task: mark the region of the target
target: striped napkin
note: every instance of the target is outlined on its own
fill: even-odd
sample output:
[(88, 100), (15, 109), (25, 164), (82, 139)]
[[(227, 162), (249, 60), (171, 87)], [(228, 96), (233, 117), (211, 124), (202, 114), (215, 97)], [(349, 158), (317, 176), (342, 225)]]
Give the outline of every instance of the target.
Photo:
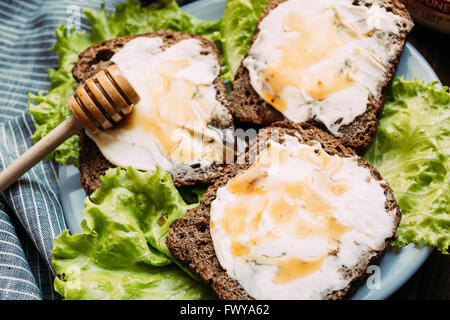
[[(56, 41), (54, 30), (62, 24), (72, 24), (74, 10), (80, 12), (86, 8), (99, 9), (102, 2), (106, 2), (106, 10), (111, 11), (120, 0), (61, 0), (57, 1), (31, 0), (0, 0), (0, 171), (33, 145), (30, 136), (35, 131), (32, 118), (27, 112), (28, 93), (48, 92), (49, 82), (46, 69), (57, 67), (57, 55), (50, 49)], [(51, 252), (53, 240), (62, 230), (67, 229), (60, 200), (61, 196), (58, 185), (58, 165), (52, 162), (42, 161), (5, 192), (0, 194), (0, 300), (11, 299), (55, 299), (59, 297), (53, 288), (54, 275), (51, 269)], [(83, 16), (76, 27), (85, 30), (91, 30)]]

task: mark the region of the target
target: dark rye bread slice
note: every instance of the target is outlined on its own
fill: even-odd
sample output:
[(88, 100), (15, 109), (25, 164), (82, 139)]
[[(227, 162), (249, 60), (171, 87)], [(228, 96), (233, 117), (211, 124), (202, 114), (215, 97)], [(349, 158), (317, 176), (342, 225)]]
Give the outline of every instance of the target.
[[(185, 39), (198, 39), (202, 44), (203, 49), (202, 54), (214, 54), (220, 66), (220, 58), (219, 53), (215, 45), (210, 41), (198, 35), (187, 34), (179, 32), (160, 31), (134, 36), (127, 36), (101, 42), (93, 45), (80, 54), (72, 72), (79, 85), (83, 85), (85, 81), (99, 71), (104, 70), (114, 63), (109, 59), (129, 41), (138, 37), (160, 37), (163, 41), (163, 50)], [(104, 175), (108, 169), (114, 167), (102, 154), (94, 142), (83, 130), (79, 132), (79, 143), (80, 149), (79, 164), (81, 175), (81, 185), (89, 195), (100, 186), (101, 182), (100, 177)], [(177, 187), (182, 186), (190, 186), (200, 184), (210, 184), (219, 177), (222, 170), (222, 164), (214, 164), (206, 168), (191, 168), (187, 170), (181, 167), (171, 172), (174, 183)], [(216, 96), (218, 100), (225, 108), (224, 113), (218, 115), (211, 121), (210, 125), (219, 129), (233, 129), (232, 117), (228, 109), (228, 102), (225, 84), (221, 78), (217, 77), (213, 83), (217, 91)]]
[[(404, 18), (404, 21), (400, 27), (400, 36), (389, 34), (389, 41), (395, 49), (395, 53), (394, 58), (390, 61), (385, 78), (378, 86), (378, 92), (380, 92), (380, 98), (376, 99), (371, 94), (367, 103), (367, 108), (365, 112), (354, 119), (351, 123), (341, 126), (339, 132), (342, 136), (338, 138), (343, 145), (353, 148), (358, 152), (366, 150), (370, 144), (375, 134), (378, 123), (378, 117), (382, 109), (385, 98), (384, 90), (393, 78), (405, 43), (406, 37), (413, 26), (412, 20), (403, 4), (396, 0), (355, 0), (352, 4), (364, 6), (369, 6), (374, 3), (378, 4), (382, 7), (395, 14)], [(238, 69), (232, 84), (233, 89), (230, 100), (230, 109), (234, 117), (242, 122), (246, 122), (259, 125), (269, 125), (274, 122), (282, 120), (285, 118), (281, 113), (263, 100), (253, 88), (250, 82), (249, 71), (241, 64)], [(262, 15), (258, 18), (258, 25), (275, 7), (288, 0), (269, 0)], [(309, 122), (327, 132), (325, 126), (312, 120)], [(259, 31), (258, 27), (251, 43), (255, 41)]]
[[(214, 245), (209, 231), (210, 219), (210, 203), (215, 199), (218, 188), (225, 186), (231, 178), (251, 166), (252, 161), (245, 161), (245, 164), (239, 164), (229, 165), (224, 171), (224, 175), (212, 186), (208, 189), (198, 206), (188, 211), (185, 217), (174, 221), (171, 225), (169, 234), (166, 243), (173, 255), (188, 266), (191, 271), (212, 287), (221, 299), (252, 299), (236, 280), (231, 279), (220, 265), (215, 253)], [(353, 157), (357, 154), (350, 148), (344, 146), (332, 136), (307, 123), (296, 123), (286, 120), (274, 124), (270, 127), (263, 129), (258, 135), (250, 150), (245, 156), (247, 160), (256, 158), (257, 150), (263, 150), (265, 142), (273, 136), (279, 137), (282, 144), (285, 135), (295, 136), (301, 143), (313, 145), (318, 141), (327, 153), (344, 157)], [(361, 257), (359, 267), (351, 270), (342, 270), (349, 281), (349, 285), (341, 290), (330, 293), (326, 298), (330, 299), (341, 299), (358, 287), (366, 277), (365, 271), (369, 265), (377, 263), (389, 246), (390, 241), (395, 237), (396, 230), (401, 220), (401, 212), (397, 204), (392, 191), (388, 184), (382, 182), (386, 199), (385, 209), (395, 211), (395, 217), (392, 233), (379, 248)], [(378, 171), (359, 156), (358, 165), (369, 169), (373, 177), (378, 181), (383, 180)]]

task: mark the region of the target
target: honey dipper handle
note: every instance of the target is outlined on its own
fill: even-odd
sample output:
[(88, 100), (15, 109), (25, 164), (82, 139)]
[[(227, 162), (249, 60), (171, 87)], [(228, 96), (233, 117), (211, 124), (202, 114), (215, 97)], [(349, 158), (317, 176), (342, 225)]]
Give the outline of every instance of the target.
[(51, 153), (54, 149), (78, 131), (82, 126), (74, 116), (71, 116), (63, 122), (37, 143), (30, 148), (22, 155), (5, 169), (0, 172), (0, 192), (2, 192), (21, 177), (26, 172), (30, 169), (47, 155)]

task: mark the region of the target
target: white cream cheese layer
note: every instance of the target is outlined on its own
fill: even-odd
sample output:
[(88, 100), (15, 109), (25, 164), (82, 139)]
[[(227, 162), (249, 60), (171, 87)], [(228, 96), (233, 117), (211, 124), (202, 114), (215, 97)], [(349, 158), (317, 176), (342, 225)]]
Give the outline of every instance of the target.
[(152, 170), (156, 164), (169, 171), (176, 166), (187, 166), (194, 165), (207, 166), (214, 162), (222, 160), (223, 145), (219, 132), (208, 127), (208, 123), (218, 115), (223, 114), (225, 107), (216, 99), (216, 89), (213, 83), (221, 70), (214, 54), (202, 54), (203, 49), (200, 41), (196, 39), (183, 40), (163, 50), (163, 42), (161, 38), (139, 37), (130, 41), (111, 58), (134, 88), (140, 97), (139, 103), (135, 105), (133, 111), (114, 128), (95, 134), (89, 134), (105, 157), (113, 164), (124, 167), (129, 166), (144, 170)]
[(319, 144), (312, 146), (299, 143), (296, 138), (287, 136), (282, 145), (270, 139), (267, 146), (260, 154), (253, 165), (229, 181), (227, 185), (218, 189), (216, 198), (211, 204), (210, 230), (216, 254), (220, 263), (230, 277), (238, 281), (248, 294), (257, 299), (322, 299), (335, 290), (341, 290), (348, 285), (342, 268), (354, 269), (365, 254), (378, 247), (393, 233), (395, 212), (387, 212), (385, 208), (386, 198), (381, 183), (372, 177), (369, 169), (358, 166), (356, 158), (344, 158), (328, 155)]
[(333, 135), (339, 136), (338, 130), (341, 126), (349, 123), (366, 110), (369, 94), (378, 99), (378, 87), (385, 77), (389, 63), (398, 48), (390, 43), (389, 33), (398, 34), (401, 18), (373, 3), (370, 8), (352, 5), (353, 0), (290, 0), (280, 4), (261, 21), (256, 39), (243, 63), (249, 72), (251, 85), (260, 96), (289, 119), (298, 122), (314, 119), (324, 124)]

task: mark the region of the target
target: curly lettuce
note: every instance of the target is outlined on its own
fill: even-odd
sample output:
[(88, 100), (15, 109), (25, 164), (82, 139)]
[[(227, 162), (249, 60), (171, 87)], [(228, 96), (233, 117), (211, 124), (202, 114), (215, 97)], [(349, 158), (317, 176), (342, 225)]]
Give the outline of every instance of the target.
[(58, 276), (55, 280), (55, 289), (66, 299), (205, 299), (214, 297), (210, 288), (195, 280), (178, 265), (178, 261), (172, 256), (165, 243), (170, 224), (176, 219), (184, 216), (189, 206), (183, 200), (172, 182), (170, 175), (159, 168), (154, 172), (139, 172), (130, 167), (126, 170), (118, 168), (110, 169), (102, 179), (102, 186), (85, 200), (86, 209), (82, 213), (85, 219), (82, 223), (82, 233), (72, 235), (66, 230), (54, 239), (52, 264)]
[(226, 4), (223, 16), (221, 20), (221, 36), (220, 40), (222, 44), (221, 48), (223, 64), (222, 71), (222, 77), (226, 80), (233, 80), (235, 74), (243, 58), (250, 46), (252, 38), (255, 32), (258, 18), (263, 12), (263, 10), (268, 0), (251, 0), (247, 1), (239, 0), (229, 0)]
[(377, 168), (393, 189), (397, 201), (404, 214), (397, 232), (398, 237), (392, 245), (401, 247), (411, 242), (418, 244), (422, 242), (435, 247), (447, 255), (450, 242), (450, 177), (449, 173), (450, 165), (449, 161), (450, 149), (450, 95), (449, 88), (435, 89), (435, 83), (424, 84), (421, 80), (406, 81), (401, 78), (396, 78), (387, 92), (385, 105), (380, 120), (375, 139), (364, 157)]

